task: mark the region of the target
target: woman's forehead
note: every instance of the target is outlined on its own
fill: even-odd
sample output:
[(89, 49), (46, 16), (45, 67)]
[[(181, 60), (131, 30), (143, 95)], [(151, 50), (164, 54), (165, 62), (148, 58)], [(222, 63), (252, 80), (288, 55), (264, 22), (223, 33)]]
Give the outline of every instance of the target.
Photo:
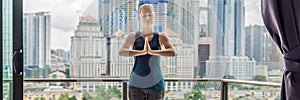
[(151, 5), (144, 5), (142, 6), (141, 6), (139, 10), (140, 10), (140, 13), (145, 12), (153, 12), (153, 9)]
[(141, 14), (153, 13), (154, 12), (150, 9), (151, 10), (143, 10), (142, 9)]

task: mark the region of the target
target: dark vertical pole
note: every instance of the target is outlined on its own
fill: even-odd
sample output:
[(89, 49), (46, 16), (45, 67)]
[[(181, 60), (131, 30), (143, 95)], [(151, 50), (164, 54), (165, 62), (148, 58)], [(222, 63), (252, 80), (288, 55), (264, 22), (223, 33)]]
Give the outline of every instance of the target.
[(13, 53), (15, 54), (13, 58), (13, 69), (12, 67), (13, 73), (13, 100), (23, 100), (23, 53), (22, 55), (23, 51), (23, 4), (22, 0), (13, 0)]
[(228, 100), (228, 83), (223, 81), (222, 80), (221, 87), (221, 100)]
[[(0, 61), (0, 88), (1, 86), (0, 91), (4, 91), (3, 90), (3, 82), (2, 84), (3, 80), (3, 75), (2, 77), (3, 73), (3, 63), (2, 58), (3, 60), (3, 50), (2, 52), (3, 46), (3, 37), (2, 39), (3, 35), (2, 37), (3, 33), (3, 29), (2, 31), (3, 23), (2, 18), (3, 14), (2, 10), (3, 8), (2, 7), (3, 1), (1, 0), (0, 7), (1, 8), (0, 13), (1, 13), (0, 20), (0, 24), (1, 22), (0, 27), (0, 32), (1, 30), (0, 39), (0, 49), (1, 47), (0, 52), (0, 58), (1, 56)], [(3, 98), (3, 93), (1, 92), (0, 94), (0, 98)]]
[(123, 82), (122, 85), (122, 89), (123, 95), (122, 98), (123, 96), (123, 100), (127, 100), (127, 82)]
[(107, 71), (106, 69), (107, 72), (106, 73), (109, 77), (110, 75), (110, 59), (111, 57), (110, 58), (111, 54), (110, 56), (111, 50), (111, 46), (110, 48), (111, 42), (110, 38), (111, 40), (110, 35), (108, 35), (107, 39), (106, 37), (107, 41)]

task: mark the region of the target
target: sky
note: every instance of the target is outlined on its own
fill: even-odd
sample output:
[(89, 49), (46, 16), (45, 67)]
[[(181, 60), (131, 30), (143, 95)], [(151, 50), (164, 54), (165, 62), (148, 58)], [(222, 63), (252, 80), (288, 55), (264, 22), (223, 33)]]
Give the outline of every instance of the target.
[[(71, 45), (71, 39), (70, 37), (74, 35), (74, 31), (77, 25), (78, 25), (80, 15), (81, 16), (90, 15), (94, 17), (96, 17), (97, 12), (96, 7), (97, 9), (97, 1), (95, 0), (24, 0), (23, 3), (23, 12), (26, 13), (33, 13), (45, 11), (49, 11), (51, 15), (51, 49), (60, 49), (69, 50)], [(263, 25), (261, 16), (260, 5), (260, 0), (246, 0), (244, 1), (245, 11), (245, 26), (257, 24), (259, 25)], [(95, 10), (90, 10), (93, 9)]]

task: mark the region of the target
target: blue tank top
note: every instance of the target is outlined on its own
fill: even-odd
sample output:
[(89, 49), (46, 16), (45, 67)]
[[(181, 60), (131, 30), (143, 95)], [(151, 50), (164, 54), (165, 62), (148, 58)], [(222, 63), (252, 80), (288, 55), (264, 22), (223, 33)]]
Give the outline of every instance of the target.
[[(147, 54), (146, 55), (136, 56), (134, 58), (134, 66), (130, 75), (129, 83), (128, 87), (130, 88), (147, 89), (160, 90), (164, 90), (164, 81), (162, 73), (160, 67), (160, 56), (156, 56)], [(145, 40), (141, 37), (140, 32), (136, 32), (136, 38), (133, 46), (133, 50), (143, 50), (144, 48), (144, 46)], [(158, 37), (159, 36), (157, 32), (155, 32), (152, 39), (149, 42), (151, 49), (152, 50), (161, 50), (161, 48), (159, 44)]]

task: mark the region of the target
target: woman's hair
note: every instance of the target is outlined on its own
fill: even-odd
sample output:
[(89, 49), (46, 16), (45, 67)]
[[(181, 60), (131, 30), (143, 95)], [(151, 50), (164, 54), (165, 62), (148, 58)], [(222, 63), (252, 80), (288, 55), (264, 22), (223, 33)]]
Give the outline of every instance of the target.
[(144, 8), (149, 8), (153, 11), (154, 11), (153, 8), (154, 7), (150, 4), (144, 4), (140, 6), (139, 9), (139, 13), (141, 13), (141, 10)]

